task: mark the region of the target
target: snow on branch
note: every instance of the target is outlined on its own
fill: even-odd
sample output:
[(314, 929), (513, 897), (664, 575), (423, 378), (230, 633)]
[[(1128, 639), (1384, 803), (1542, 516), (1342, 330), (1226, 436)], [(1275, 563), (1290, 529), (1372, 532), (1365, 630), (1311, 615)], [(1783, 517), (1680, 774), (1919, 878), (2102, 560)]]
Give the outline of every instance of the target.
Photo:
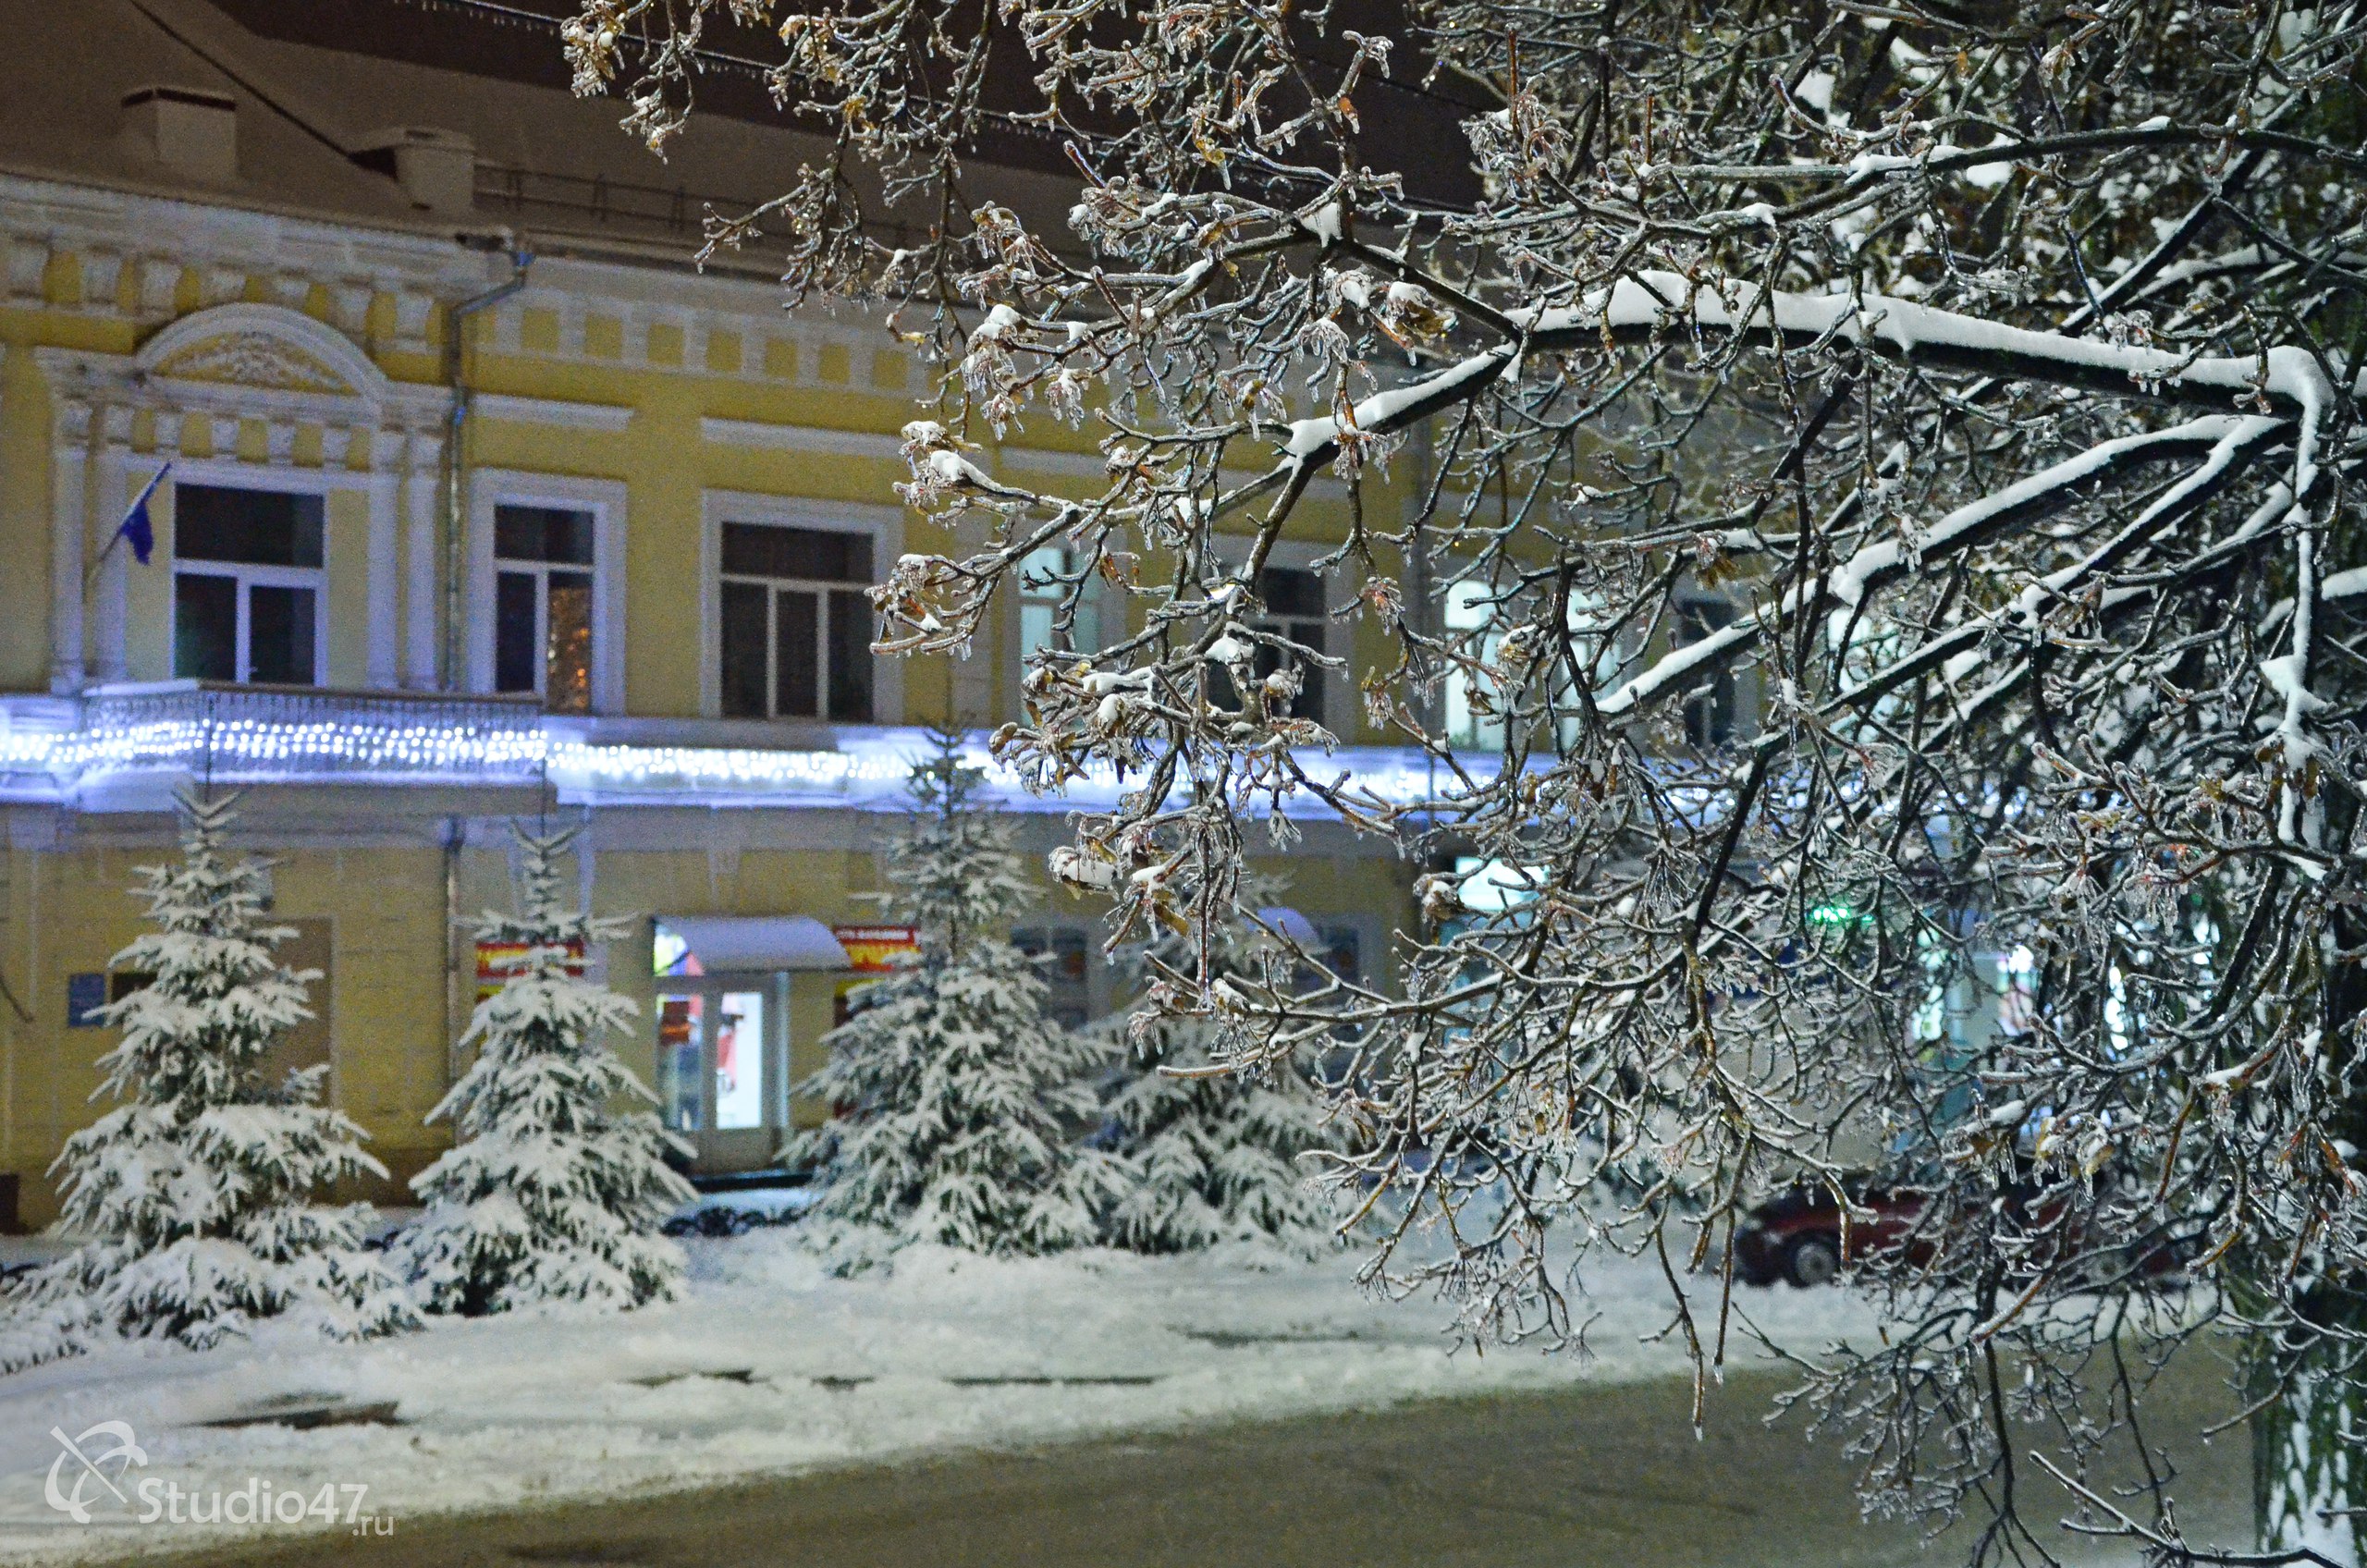
[[(1708, 1398), (1750, 1281), (1848, 1274), (1883, 1303), (1881, 1343), (1800, 1354), (1801, 1400), (1857, 1444), (1869, 1506), (1932, 1519), (1976, 1513), (1991, 1556), (2054, 1538), (2006, 1468), (2034, 1430), (2055, 1430), (2063, 1474), (2128, 1461), (2139, 1376), (2098, 1403), (2094, 1369), (2175, 1354), (2203, 1321), (2242, 1336), (2283, 1392), (2358, 1385), (2367, 1332), (2366, 1008), (2367, 432), (2362, 431), (2367, 8), (1781, 6), (1730, 28), (1675, 0), (1565, 8), (1440, 0), (1393, 39), (1378, 12), (1338, 32), (1305, 6), (860, 0), (788, 22), (775, 93), (834, 143), (764, 216), (791, 289), (891, 301), (891, 327), (940, 368), (910, 434), (907, 490), (960, 544), (901, 557), (876, 594), (883, 653), (943, 655), (991, 632), (1013, 591), (1060, 602), (994, 749), (1041, 789), (1100, 769), (1126, 782), (1049, 861), (1049, 875), (1110, 905), (1111, 932), (1214, 951), (1252, 856), (1287, 854), (1310, 797), (1413, 865), (1385, 951), (1251, 986), (1203, 961), (1160, 975), (1171, 1020), (1221, 1020), (1228, 1062), (1318, 1067), (1344, 1140), (1327, 1158), (1379, 1291), (1448, 1292), (1475, 1340), (1580, 1341), (1586, 1260), (1606, 1247), (1653, 1260)], [(634, 132), (662, 141), (692, 111), (704, 19), (771, 14), (764, 0), (586, 0), (569, 45), (584, 91), (620, 81)], [(971, 454), (1044, 418), (1093, 444), (1079, 484), (1042, 484)], [(1380, 801), (1313, 760), (1334, 741), (1405, 747), (1429, 798)], [(1913, 1244), (1856, 1247), (1773, 1227), (1783, 1215), (1877, 1213)], [(1022, 127), (1055, 153), (1015, 179), (980, 158)], [(2160, 1470), (2134, 1515), (2168, 1517), (2177, 1482)]]

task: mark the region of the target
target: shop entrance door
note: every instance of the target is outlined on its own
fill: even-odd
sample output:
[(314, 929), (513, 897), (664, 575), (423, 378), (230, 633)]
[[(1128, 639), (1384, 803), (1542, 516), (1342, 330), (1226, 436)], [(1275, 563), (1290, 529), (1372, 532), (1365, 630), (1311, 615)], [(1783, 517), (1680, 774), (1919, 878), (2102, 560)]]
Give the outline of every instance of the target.
[(666, 978), (659, 983), (656, 1086), (665, 1125), (694, 1145), (694, 1170), (702, 1173), (746, 1170), (771, 1166), (787, 1132), (787, 976), (778, 973), (728, 973)]

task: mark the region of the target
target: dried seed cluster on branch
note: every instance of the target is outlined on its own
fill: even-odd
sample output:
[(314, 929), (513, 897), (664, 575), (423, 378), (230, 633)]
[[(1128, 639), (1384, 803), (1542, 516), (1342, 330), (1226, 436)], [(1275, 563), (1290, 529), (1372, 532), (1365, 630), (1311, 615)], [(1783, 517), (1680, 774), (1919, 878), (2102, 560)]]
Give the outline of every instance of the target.
[[(2367, 581), (2357, 491), (2367, 256), (2360, 6), (1981, 0), (1792, 5), (1427, 0), (1398, 6), (859, 0), (808, 13), (757, 0), (591, 0), (569, 38), (582, 84), (621, 83), (633, 128), (661, 144), (692, 110), (699, 28), (724, 15), (779, 30), (779, 100), (832, 133), (831, 154), (717, 241), (779, 236), (792, 291), (877, 294), (946, 367), (938, 416), (909, 427), (910, 501), (963, 520), (974, 548), (899, 561), (877, 595), (887, 650), (958, 648), (1035, 551), (1059, 545), (1071, 609), (1092, 589), (1127, 608), (1090, 647), (1065, 613), (998, 749), (1042, 786), (1115, 763), (1139, 786), (1055, 858), (1056, 874), (1114, 897), (1120, 940), (1160, 925), (1200, 933), (1202, 969), (1169, 1005), (1222, 1020), (1243, 1060), (1356, 1044), (1339, 1180), (1371, 1198), (1376, 1280), (1451, 1289), (1477, 1334), (1573, 1337), (1572, 1277), (1594, 1247), (1664, 1260), (1682, 1332), (1714, 1364), (1740, 1331), (1729, 1284), (1737, 1225), (1772, 1187), (1806, 1180), (1857, 1202), (1853, 1167), (1913, 1194), (1911, 1237), (1861, 1257), (1891, 1331), (1804, 1372), (1808, 1401), (1852, 1431), (1877, 1506), (1988, 1520), (1979, 1555), (2046, 1556), (2065, 1509), (2179, 1556), (2167, 1471), (2136, 1496), (2077, 1495), (2029, 1468), (2033, 1443), (2072, 1485), (2132, 1429), (2153, 1365), (2212, 1323), (2248, 1326), (2259, 1391), (2358, 1389), (2367, 1214), (2361, 1035)], [(1476, 856), (1486, 877), (1431, 875), (1393, 983), (1261, 988), (1208, 967), (1206, 935), (1233, 914), (1250, 836), (1286, 829), (1284, 797), (1312, 797), (1422, 857)], [(1300, 709), (1306, 676), (1342, 664), (1258, 615), (1261, 571), (1323, 472), (1348, 483), (1354, 521), (1325, 559), (1340, 618), (1377, 621), (1389, 655), (1351, 670), (1372, 722), (1436, 758), (1442, 798), (1417, 810), (1372, 799), (1313, 761), (1333, 738)], [(964, 440), (1039, 419), (1098, 432), (1108, 482), (1082, 501), (988, 478)], [(972, 150), (1025, 133), (1062, 149), (1083, 182), (1065, 228), (1024, 219)], [(872, 244), (861, 188), (934, 226), (918, 251)], [(2152, 1272), (2168, 1257), (2196, 1282), (2165, 1293)]]

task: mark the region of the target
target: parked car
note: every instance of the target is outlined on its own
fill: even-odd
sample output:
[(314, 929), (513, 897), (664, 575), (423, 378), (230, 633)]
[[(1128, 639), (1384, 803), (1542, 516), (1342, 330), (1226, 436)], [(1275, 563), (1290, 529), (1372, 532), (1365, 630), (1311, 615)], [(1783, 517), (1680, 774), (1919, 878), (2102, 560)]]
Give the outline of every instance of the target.
[(1753, 1209), (1735, 1237), (1735, 1272), (1746, 1283), (1765, 1286), (1783, 1279), (1802, 1289), (1829, 1283), (1838, 1276), (1844, 1264), (1900, 1242), (1910, 1232), (1925, 1201), (1920, 1194), (1873, 1186), (1861, 1181), (1844, 1184), (1858, 1212), (1848, 1217), (1847, 1225), (1829, 1186), (1797, 1184)]
[[(1847, 1224), (1829, 1185), (1797, 1184), (1751, 1210), (1735, 1237), (1735, 1271), (1744, 1282), (1765, 1287), (1782, 1280), (1802, 1289), (1832, 1282), (1846, 1264), (1885, 1250), (1907, 1246), (1910, 1263), (1929, 1256), (1929, 1238), (1911, 1240), (1928, 1197), (1920, 1189), (1887, 1187), (1860, 1175), (1842, 1182), (1854, 1207)], [(2130, 1249), (2141, 1276), (2157, 1280), (2175, 1271), (2196, 1251), (2197, 1237), (2168, 1232)], [(2059, 1197), (2038, 1203), (2034, 1214), (2029, 1207), (2037, 1195), (2032, 1188), (2018, 1184), (2008, 1191), (2012, 1211), (2032, 1225), (2047, 1223), (2061, 1213)]]

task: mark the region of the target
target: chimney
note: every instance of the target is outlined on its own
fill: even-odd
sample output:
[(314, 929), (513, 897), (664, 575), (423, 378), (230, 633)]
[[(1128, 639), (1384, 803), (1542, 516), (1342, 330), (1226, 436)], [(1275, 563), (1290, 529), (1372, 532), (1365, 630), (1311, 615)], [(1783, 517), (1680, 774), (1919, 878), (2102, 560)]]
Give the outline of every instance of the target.
[(444, 216), (465, 215), (473, 210), (475, 163), (472, 140), (465, 133), (423, 127), (401, 127), (379, 132), (353, 155), (355, 163), (393, 178), (412, 205)]
[(129, 132), (143, 151), (178, 174), (216, 185), (233, 183), (238, 178), (236, 100), (226, 94), (206, 90), (158, 85), (136, 89), (122, 99)]

